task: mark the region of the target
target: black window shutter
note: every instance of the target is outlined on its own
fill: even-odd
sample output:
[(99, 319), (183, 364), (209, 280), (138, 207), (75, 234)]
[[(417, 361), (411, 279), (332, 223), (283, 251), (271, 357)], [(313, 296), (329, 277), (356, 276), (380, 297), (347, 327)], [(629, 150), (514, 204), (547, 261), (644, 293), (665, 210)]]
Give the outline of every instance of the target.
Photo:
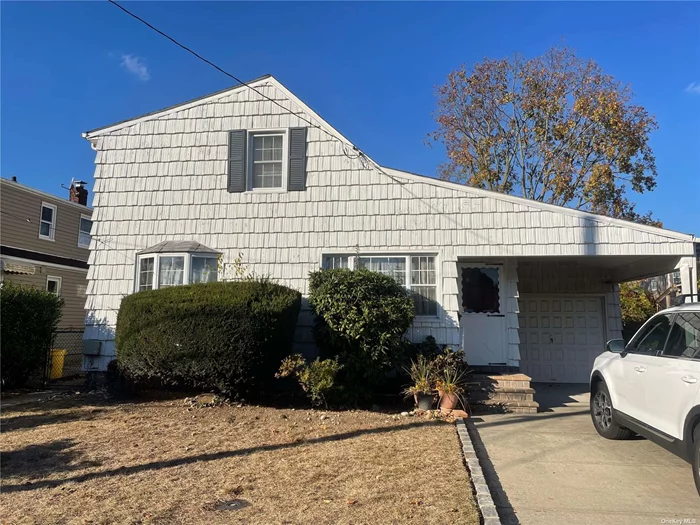
[(247, 134), (246, 130), (234, 130), (229, 132), (228, 183), (227, 189), (229, 193), (246, 191), (246, 142)]
[(290, 141), (289, 147), (288, 186), (288, 191), (304, 191), (306, 188), (306, 138), (307, 132), (306, 128), (291, 128), (289, 133)]

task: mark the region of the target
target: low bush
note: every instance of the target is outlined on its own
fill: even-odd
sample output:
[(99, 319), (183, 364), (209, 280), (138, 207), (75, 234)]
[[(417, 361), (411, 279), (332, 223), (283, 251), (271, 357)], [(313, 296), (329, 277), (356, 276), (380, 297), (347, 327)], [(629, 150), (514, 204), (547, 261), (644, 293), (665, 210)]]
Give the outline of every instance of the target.
[(40, 371), (46, 360), (61, 314), (63, 299), (49, 292), (4, 281), (0, 293), (0, 332), (1, 344), (0, 358), (2, 363), (1, 374), (3, 388), (16, 388), (24, 385), (32, 374)]
[(337, 358), (343, 367), (337, 376), (347, 404), (353, 404), (370, 399), (376, 388), (383, 380), (387, 372), (400, 362), (406, 347), (404, 336), (415, 315), (413, 301), (407, 290), (390, 277), (379, 273), (363, 270), (331, 269), (311, 273), (309, 301), (316, 316), (314, 334), (322, 358)]
[(224, 282), (188, 285), (139, 292), (124, 298), (119, 312), (116, 331), (116, 348), (120, 371), (135, 381), (157, 381), (164, 385), (214, 390), (232, 397), (253, 395), (272, 380), (281, 360), (290, 354), (301, 298), (300, 292), (263, 280), (246, 280), (237, 282)]
[(276, 376), (276, 377), (283, 378), (295, 375), (302, 389), (310, 399), (313, 405), (317, 406), (322, 405), (328, 407), (329, 401), (333, 401), (332, 397), (335, 386), (335, 378), (338, 372), (342, 367), (336, 359), (328, 359), (324, 360), (316, 359), (308, 364), (301, 354), (295, 354), (284, 359)]

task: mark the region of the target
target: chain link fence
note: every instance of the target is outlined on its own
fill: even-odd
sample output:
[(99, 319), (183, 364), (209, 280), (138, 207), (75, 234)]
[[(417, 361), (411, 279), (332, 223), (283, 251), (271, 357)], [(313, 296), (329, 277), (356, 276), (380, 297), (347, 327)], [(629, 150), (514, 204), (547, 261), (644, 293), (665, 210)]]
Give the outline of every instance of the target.
[(61, 385), (70, 386), (75, 386), (82, 385), (85, 381), (85, 373), (82, 369), (83, 355), (83, 330), (60, 330), (56, 332), (53, 344), (48, 353), (45, 374), (45, 379), (48, 386), (57, 386)]

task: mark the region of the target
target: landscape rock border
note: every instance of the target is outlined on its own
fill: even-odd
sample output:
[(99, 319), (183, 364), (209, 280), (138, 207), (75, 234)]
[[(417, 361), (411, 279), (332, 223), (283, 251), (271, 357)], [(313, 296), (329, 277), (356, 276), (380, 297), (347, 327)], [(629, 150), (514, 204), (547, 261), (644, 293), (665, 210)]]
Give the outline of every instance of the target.
[(501, 525), (501, 521), (481, 466), (480, 462), (468, 431), (468, 428), (471, 424), (471, 430), (476, 431), (471, 422), (466, 418), (461, 418), (455, 421), (457, 431), (462, 447), (462, 451), (466, 467), (469, 472), (472, 486), (483, 521), (483, 525)]

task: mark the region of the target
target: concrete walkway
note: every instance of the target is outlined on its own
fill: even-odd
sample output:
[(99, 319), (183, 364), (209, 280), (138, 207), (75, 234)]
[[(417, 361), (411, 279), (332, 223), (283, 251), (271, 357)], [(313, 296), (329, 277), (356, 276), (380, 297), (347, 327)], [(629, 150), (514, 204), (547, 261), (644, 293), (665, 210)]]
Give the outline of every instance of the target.
[(488, 455), (484, 468), (494, 499), (503, 523), (542, 524), (564, 523), (569, 524), (613, 523), (618, 524), (656, 524), (688, 519), (685, 523), (700, 523), (700, 498), (695, 488), (690, 465), (653, 443), (641, 438), (625, 441), (604, 440), (596, 432), (589, 417), (587, 385), (535, 385), (535, 400), (539, 402), (541, 412), (535, 415), (485, 415), (472, 418)]

